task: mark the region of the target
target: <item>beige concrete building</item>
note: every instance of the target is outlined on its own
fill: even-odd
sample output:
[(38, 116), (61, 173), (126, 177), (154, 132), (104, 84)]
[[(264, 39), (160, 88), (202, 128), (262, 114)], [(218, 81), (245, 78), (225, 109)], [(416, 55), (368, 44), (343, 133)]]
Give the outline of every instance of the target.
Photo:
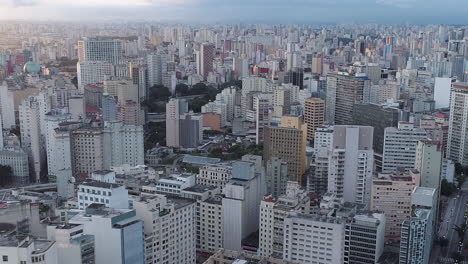
[(301, 185), (303, 176), (306, 169), (306, 159), (305, 152), (307, 136), (307, 125), (303, 123), (301, 117), (287, 116), (283, 116), (279, 127), (270, 126), (265, 128), (264, 145), (264, 162), (266, 162), (273, 157), (279, 157), (288, 164), (288, 173), (290, 181), (298, 181)]
[(312, 97), (305, 100), (304, 121), (307, 125), (307, 139), (310, 143), (314, 140), (315, 132), (317, 128), (323, 125), (325, 116), (325, 101), (319, 98), (314, 98)]
[(135, 101), (128, 100), (119, 104), (119, 109), (118, 118), (126, 125), (131, 125), (140, 126), (145, 124), (145, 117), (144, 112), (139, 103)]
[(371, 210), (376, 211), (380, 211), (384, 213), (386, 217), (386, 223), (385, 236), (386, 240), (400, 240), (401, 228), (403, 221), (409, 218), (411, 214), (411, 194), (414, 188), (419, 185), (420, 179), (420, 173), (416, 170), (411, 170), (405, 173), (404, 169), (400, 169), (390, 174), (380, 174), (372, 180), (371, 205)]

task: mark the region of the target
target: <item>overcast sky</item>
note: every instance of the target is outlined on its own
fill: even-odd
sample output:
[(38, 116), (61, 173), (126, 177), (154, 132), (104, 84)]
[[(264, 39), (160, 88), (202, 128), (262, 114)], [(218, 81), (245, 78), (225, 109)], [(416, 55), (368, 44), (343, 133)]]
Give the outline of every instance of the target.
[(0, 19), (18, 20), (86, 20), (90, 21), (99, 20), (138, 20), (204, 22), (226, 22), (235, 23), (239, 22), (278, 23), (312, 23), (323, 22), (352, 23), (413, 23), (436, 24), (440, 23), (461, 24), (468, 24), (468, 0), (0, 0)]

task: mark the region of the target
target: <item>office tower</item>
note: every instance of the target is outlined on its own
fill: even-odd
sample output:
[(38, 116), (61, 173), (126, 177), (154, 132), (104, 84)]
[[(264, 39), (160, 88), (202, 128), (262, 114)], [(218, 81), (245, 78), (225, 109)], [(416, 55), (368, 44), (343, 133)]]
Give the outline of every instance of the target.
[(33, 177), (33, 181), (40, 182), (41, 176), (45, 175), (46, 167), (46, 152), (44, 139), (45, 129), (45, 114), (50, 110), (45, 98), (44, 94), (36, 96), (32, 96), (23, 101), (19, 106), (19, 116), (21, 136), (21, 147), (25, 150), (29, 157), (30, 171)]
[(345, 255), (343, 263), (347, 264), (360, 263), (377, 263), (382, 255), (384, 247), (384, 238), (386, 222), (386, 218), (385, 214), (379, 213), (373, 213), (371, 212), (367, 214), (359, 214), (355, 216), (346, 224), (345, 230)]
[(270, 125), (270, 119), (272, 102), (271, 101), (271, 94), (260, 94), (255, 97), (254, 108), (255, 108), (256, 136), (256, 144), (261, 144), (264, 139), (264, 128)]
[(14, 97), (13, 93), (9, 90), (7, 85), (7, 83), (0, 84), (0, 113), (2, 116), (3, 129), (9, 129), (16, 126), (15, 118), (14, 105)]
[(464, 75), (465, 77), (464, 70), (464, 56), (462, 55), (457, 55), (453, 57), (452, 66), (452, 76), (456, 78), (457, 80), (462, 82), (464, 81), (468, 81), (468, 80), (464, 80)]
[(272, 195), (274, 197), (278, 197), (286, 193), (286, 188), (288, 180), (288, 164), (277, 157), (273, 157), (267, 161), (266, 168), (266, 175), (267, 193)]
[(80, 62), (85, 61), (103, 61), (108, 62), (112, 64), (119, 64), (122, 60), (122, 40), (112, 39), (86, 38), (83, 40), (78, 41), (78, 57)]
[(466, 132), (468, 129), (468, 119), (465, 114), (468, 110), (468, 83), (453, 83), (451, 90), (450, 110), (449, 127), (449, 131), (447, 145), (447, 152), (446, 157), (463, 165), (468, 165), (468, 139)]
[(125, 100), (127, 101), (120, 102), (118, 106), (118, 119), (124, 123), (126, 125), (128, 125), (141, 126), (145, 124), (145, 115), (144, 110), (143, 110), (138, 102), (130, 100)]
[(224, 239), (223, 234), (223, 223), (222, 212), (223, 212), (221, 196), (219, 188), (213, 186), (197, 184), (191, 187), (185, 188), (180, 194), (182, 197), (196, 200), (196, 212), (204, 212), (197, 215), (195, 223), (196, 230), (201, 232), (196, 234), (196, 249), (201, 252), (212, 253), (221, 248), (223, 248), (223, 243)]
[(235, 161), (232, 166), (232, 177), (229, 182), (223, 189), (224, 197), (222, 200), (223, 214), (222, 212), (223, 224), (223, 231), (224, 239), (223, 246), (228, 249), (241, 250), (242, 240), (259, 229), (259, 222), (260, 202), (265, 192), (265, 183), (262, 175), (255, 172), (255, 164), (250, 162), (240, 161)]
[(203, 79), (206, 80), (209, 73), (213, 71), (213, 63), (215, 52), (215, 47), (213, 44), (209, 43), (202, 43), (200, 46), (199, 59), (197, 58), (199, 63), (197, 66), (198, 72), (202, 77), (203, 75)]
[(70, 153), (65, 153), (70, 150), (70, 146), (66, 144), (64, 146), (62, 140), (66, 140), (69, 145), (69, 141), (63, 138), (64, 137), (57, 138), (54, 136), (58, 136), (55, 129), (59, 128), (60, 123), (62, 123), (71, 120), (72, 116), (71, 114), (65, 112), (66, 109), (54, 109), (46, 114), (45, 117), (46, 131), (44, 132), (45, 136), (45, 147), (47, 156), (47, 160), (48, 174), (53, 175), (58, 171), (64, 169), (70, 169), (70, 164), (67, 158), (70, 157)]
[(416, 155), (416, 148), (418, 140), (423, 140), (427, 138), (427, 132), (423, 129), (415, 128), (413, 123), (405, 122), (398, 122), (398, 128), (392, 127), (385, 128), (385, 133), (383, 155), (383, 162), (382, 173), (390, 173), (398, 168), (413, 169)]
[(397, 127), (400, 118), (401, 112), (398, 108), (392, 107), (381, 106), (374, 104), (355, 104), (353, 112), (353, 124), (357, 125), (366, 126), (372, 126), (374, 130), (373, 150), (377, 153), (383, 154), (384, 136), (385, 128), (390, 127)]
[[(62, 170), (68, 170), (72, 169), (72, 159), (71, 136), (71, 131), (81, 127), (81, 123), (77, 122), (63, 122), (59, 123), (57, 128), (53, 128), (52, 132), (49, 135), (49, 142), (47, 150), (48, 156), (48, 164), (49, 180), (55, 177), (57, 181), (57, 183), (63, 179), (58, 179), (59, 175), (57, 174), (63, 174)], [(61, 181), (66, 182), (67, 180)]]
[(166, 105), (166, 145), (169, 147), (180, 147), (180, 136), (179, 138), (180, 129), (179, 124), (180, 116), (184, 113), (188, 112), (188, 102), (184, 99), (177, 99), (171, 98)]
[(411, 215), (411, 194), (414, 188), (419, 185), (420, 180), (420, 176), (419, 172), (415, 170), (411, 170), (408, 172), (400, 169), (389, 174), (380, 174), (372, 179), (372, 187), (370, 209), (383, 212), (386, 216), (386, 221), (385, 234), (386, 240), (399, 240), (401, 231), (401, 223)]
[(82, 210), (86, 209), (89, 206), (94, 203), (99, 204), (103, 204), (105, 207), (115, 209), (129, 209), (129, 202), (128, 191), (125, 186), (113, 183), (102, 182), (98, 181), (89, 181), (79, 184), (77, 194), (78, 202), (78, 208)]
[(342, 198), (347, 202), (368, 204), (370, 196), (370, 187), (373, 170), (374, 153), (372, 149), (373, 131), (373, 127), (357, 126), (334, 126), (333, 131), (332, 142), (329, 146), (329, 152), (328, 187), (328, 191), (336, 194), (337, 198)]
[(429, 140), (422, 140), (418, 141), (416, 149), (416, 156), (415, 160), (414, 169), (418, 170), (421, 175), (420, 182), (420, 186), (423, 187), (433, 188), (440, 191), (441, 177), (443, 157), (443, 150), (441, 149), (441, 145), (436, 142)]
[(83, 234), (94, 235), (95, 247), (95, 263), (114, 263), (118, 264), (131, 263), (144, 263), (144, 247), (143, 224), (142, 220), (136, 216), (135, 210), (125, 209), (110, 209), (101, 204), (93, 204), (69, 219), (69, 223), (83, 225)]
[(436, 190), (432, 188), (416, 187), (411, 195), (412, 199), (411, 203), (412, 207), (411, 217), (402, 223), (401, 234), (400, 248), (399, 263), (407, 263), (424, 264), (429, 263), (430, 259), (433, 239), (436, 215), (437, 199)]
[(102, 109), (101, 107), (103, 121), (112, 121), (117, 120), (117, 103), (115, 99), (111, 96), (105, 93), (102, 97)]
[[(163, 85), (163, 76), (166, 74), (167, 70), (167, 62), (168, 58), (166, 57), (169, 55), (159, 52), (158, 52), (147, 55), (147, 60), (148, 82), (148, 86), (151, 87), (155, 85)], [(166, 87), (169, 88), (171, 87)]]
[(303, 180), (302, 178), (305, 172), (306, 166), (305, 153), (307, 130), (307, 125), (303, 123), (300, 117), (287, 116), (283, 116), (281, 120), (281, 124), (277, 127), (270, 126), (265, 128), (264, 144), (263, 155), (265, 163), (274, 157), (279, 157), (282, 161), (287, 162), (289, 179), (291, 181), (297, 181), (301, 184)]
[(47, 239), (53, 241), (57, 244), (57, 255), (56, 255), (58, 263), (80, 264), (85, 263), (94, 263), (95, 259), (95, 253), (94, 236), (90, 234), (83, 234), (83, 225), (65, 224), (49, 224), (47, 227)]
[(0, 165), (9, 166), (12, 170), (13, 176), (11, 184), (16, 185), (25, 185), (29, 183), (29, 179), (30, 173), (28, 159), (28, 154), (23, 151), (23, 150), (19, 148), (17, 149), (8, 149), (0, 150)]
[(145, 263), (166, 263), (170, 264), (187, 263), (195, 263), (196, 242), (195, 215), (196, 203), (193, 199), (175, 198), (167, 198), (162, 195), (153, 195), (149, 197), (143, 197), (133, 202), (138, 216), (144, 221), (145, 247)]
[(313, 142), (315, 134), (316, 129), (324, 124), (325, 110), (325, 101), (321, 99), (317, 98), (308, 98), (305, 100), (304, 121), (307, 125), (307, 139), (309, 142)]
[(260, 207), (260, 219), (259, 242), (259, 251), (262, 256), (273, 256), (277, 258), (283, 258), (283, 244), (285, 239), (284, 234), (284, 221), (291, 211), (302, 213), (309, 213), (310, 205), (310, 200), (305, 190), (301, 189), (297, 182), (288, 182), (285, 193), (280, 196), (276, 199), (274, 196), (270, 195), (265, 196), (261, 202)]
[(129, 76), (132, 80), (134, 84), (138, 86), (138, 97), (140, 101), (141, 101), (147, 97), (148, 93), (148, 70), (147, 65), (144, 65), (130, 62), (128, 66), (129, 66), (129, 71), (128, 69)]
[(98, 128), (88, 127), (90, 128), (82, 128), (76, 129), (71, 132), (71, 137), (72, 163), (72, 167), (74, 175), (78, 174), (80, 175), (82, 174), (87, 175), (95, 171), (102, 170), (104, 169), (104, 158), (103, 133), (102, 129)]
[(224, 88), (220, 93), (216, 94), (216, 98), (215, 102), (219, 102), (226, 105), (226, 120), (227, 122), (231, 122), (234, 118), (236, 103), (236, 97), (237, 91), (235, 87)]
[(109, 169), (112, 167), (121, 166), (125, 164), (132, 166), (143, 165), (144, 163), (144, 131), (142, 126), (128, 125), (120, 121), (109, 121), (104, 123), (102, 142), (104, 157), (100, 157), (103, 159), (103, 169)]
[(326, 115), (325, 119), (328, 124), (332, 124), (343, 125), (352, 124), (353, 108), (354, 104), (362, 103), (368, 100), (367, 96), (370, 88), (370, 80), (366, 77), (353, 76), (340, 73), (330, 73), (327, 77), (326, 108)]
[(111, 63), (103, 61), (80, 61), (77, 65), (77, 70), (78, 88), (80, 93), (84, 94), (85, 87), (90, 84), (94, 84), (101, 83), (109, 77), (114, 75), (114, 71), (113, 66)]
[(214, 186), (220, 189), (222, 193), (223, 189), (232, 177), (232, 167), (230, 163), (220, 163), (214, 164), (206, 165), (200, 168), (199, 173), (196, 178), (196, 183), (202, 185)]

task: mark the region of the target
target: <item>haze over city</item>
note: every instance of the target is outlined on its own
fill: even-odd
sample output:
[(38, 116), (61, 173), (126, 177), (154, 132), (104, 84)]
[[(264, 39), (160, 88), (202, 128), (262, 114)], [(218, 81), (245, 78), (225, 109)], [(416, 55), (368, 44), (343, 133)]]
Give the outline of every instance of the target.
[(289, 1), (279, 0), (261, 0), (257, 1), (241, 0), (234, 1), (218, 0), (77, 0), (2, 0), (0, 8), (0, 20), (61, 20), (86, 22), (82, 19), (90, 21), (103, 20), (147, 20), (177, 22), (196, 22), (207, 23), (211, 22), (250, 23), (377, 23), (400, 24), (406, 23), (427, 24), (462, 24), (467, 22), (468, 4), (463, 0), (448, 0), (444, 1), (434, 0), (293, 0)]

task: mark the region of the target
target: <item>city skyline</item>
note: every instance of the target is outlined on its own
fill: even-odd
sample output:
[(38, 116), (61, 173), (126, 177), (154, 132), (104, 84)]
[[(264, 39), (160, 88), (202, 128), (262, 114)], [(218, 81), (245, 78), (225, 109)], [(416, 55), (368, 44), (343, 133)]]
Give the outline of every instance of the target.
[(426, 1), (416, 0), (296, 0), (285, 2), (280, 0), (268, 1), (263, 0), (254, 2), (243, 0), (233, 2), (208, 0), (178, 0), (174, 1), (164, 0), (116, 0), (112, 1), (106, 0), (61, 1), (57, 0), (4, 0), (0, 9), (0, 20), (30, 20), (53, 21), (94, 21), (98, 20), (103, 21), (121, 20), (132, 21), (138, 20), (153, 21), (184, 22), (210, 23), (217, 22), (242, 23), (375, 23), (398, 24), (410, 23), (417, 24), (468, 24), (468, 18), (464, 15), (468, 10), (468, 5), (463, 5), (463, 0), (452, 0), (442, 1), (430, 0)]

